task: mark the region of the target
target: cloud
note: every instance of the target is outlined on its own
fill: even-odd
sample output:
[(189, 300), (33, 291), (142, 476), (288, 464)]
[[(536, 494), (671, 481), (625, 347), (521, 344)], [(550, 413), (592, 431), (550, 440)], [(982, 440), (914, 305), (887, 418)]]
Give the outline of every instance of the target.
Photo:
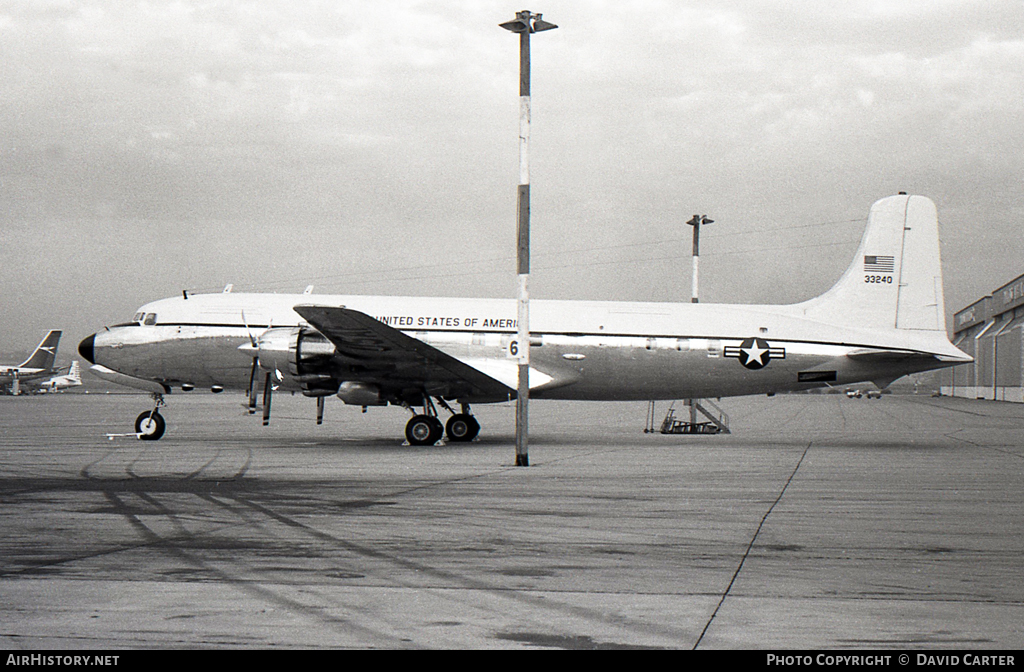
[[(37, 309), (7, 316), (8, 340), (63, 315), (83, 332), (132, 312), (139, 303), (189, 287), (217, 289), (228, 281), (277, 290), (316, 276), (324, 290), (513, 295), (514, 284), (499, 272), (513, 257), (518, 108), (516, 38), (496, 26), (516, 11), (501, 2), (138, 2), (13, 2), (0, 13), (0, 201), (6, 224), (0, 260), (5, 292), (33, 296)], [(811, 1), (703, 3), (647, 0), (624, 3), (550, 0), (542, 10), (560, 29), (536, 36), (533, 46), (534, 125), (531, 150), (537, 265), (534, 294), (544, 297), (673, 300), (689, 292), (685, 222), (695, 211), (712, 215), (701, 284), (708, 301), (797, 301), (825, 288), (844, 267), (871, 201), (899, 190), (923, 192), (938, 201), (947, 241), (947, 301), (957, 307), (1011, 277), (1021, 210), (1022, 82), (1021, 4), (1010, 0), (857, 1), (835, 5)], [(74, 256), (95, 276), (74, 286), (72, 303), (60, 277), (31, 283), (24, 254), (45, 264)], [(965, 272), (994, 248), (1007, 259), (999, 270)], [(772, 260), (788, 249), (800, 272), (786, 274)], [(38, 242), (31, 231), (64, 232), (55, 243)], [(132, 254), (109, 248), (130, 239)]]

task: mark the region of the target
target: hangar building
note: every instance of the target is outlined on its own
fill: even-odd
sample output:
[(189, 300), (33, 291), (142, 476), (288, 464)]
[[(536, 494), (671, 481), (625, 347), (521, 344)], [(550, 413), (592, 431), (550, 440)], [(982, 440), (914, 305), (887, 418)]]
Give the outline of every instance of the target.
[(943, 395), (1024, 403), (1024, 301), (1024, 274), (955, 314), (953, 324), (953, 342), (959, 349), (975, 358), (973, 363), (960, 365), (942, 371), (940, 390)]

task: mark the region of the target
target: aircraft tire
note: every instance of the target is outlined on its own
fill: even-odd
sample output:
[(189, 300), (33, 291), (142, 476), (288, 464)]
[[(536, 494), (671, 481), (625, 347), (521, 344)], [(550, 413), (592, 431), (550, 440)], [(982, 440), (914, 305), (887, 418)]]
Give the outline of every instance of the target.
[(408, 442), (412, 445), (434, 445), (442, 436), (444, 431), (444, 427), (437, 418), (423, 414), (414, 416), (407, 424), (405, 432)]
[(147, 440), (154, 441), (160, 439), (164, 434), (166, 427), (165, 421), (159, 413), (146, 411), (139, 415), (135, 423), (135, 430), (138, 435), (140, 440)]
[(446, 432), (449, 440), (456, 442), (466, 442), (471, 441), (478, 435), (480, 428), (479, 422), (472, 416), (468, 414), (460, 413), (452, 416), (448, 421), (446, 427)]

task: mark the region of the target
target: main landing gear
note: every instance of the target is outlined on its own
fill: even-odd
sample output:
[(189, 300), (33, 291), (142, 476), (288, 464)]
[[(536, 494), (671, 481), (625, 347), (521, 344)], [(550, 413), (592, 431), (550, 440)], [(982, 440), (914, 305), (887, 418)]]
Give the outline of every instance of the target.
[[(429, 397), (425, 397), (423, 413), (416, 413), (410, 405), (405, 407), (414, 414), (406, 425), (405, 434), (409, 444), (417, 446), (434, 445), (446, 435), (449, 442), (469, 442), (477, 437), (481, 428), (479, 423), (472, 414), (468, 404), (461, 404), (461, 412), (457, 412), (443, 399), (438, 398), (438, 403), (446, 410), (452, 414), (446, 423), (442, 424), (434, 404)], [(141, 440), (152, 441), (159, 440), (165, 433), (166, 423), (159, 410), (165, 403), (162, 394), (153, 393), (154, 405), (152, 410), (143, 412), (136, 418), (134, 436)], [(318, 399), (317, 423), (322, 423), (323, 397)], [(132, 436), (123, 434), (110, 436)]]
[(479, 422), (470, 414), (469, 404), (462, 404), (462, 413), (457, 413), (442, 399), (438, 399), (439, 403), (452, 414), (444, 426), (437, 416), (437, 411), (429, 397), (425, 397), (424, 412), (418, 414), (414, 412), (413, 416), (407, 424), (405, 431), (406, 437), (410, 445), (435, 445), (446, 433), (449, 440), (455, 442), (466, 442), (471, 441), (478, 435), (480, 428)]

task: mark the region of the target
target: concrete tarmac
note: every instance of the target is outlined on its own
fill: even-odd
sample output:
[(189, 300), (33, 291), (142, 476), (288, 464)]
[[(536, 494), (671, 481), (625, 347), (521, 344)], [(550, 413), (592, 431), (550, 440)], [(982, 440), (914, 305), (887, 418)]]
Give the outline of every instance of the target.
[(424, 448), (401, 445), (407, 411), (371, 408), (365, 415), (330, 398), (324, 426), (316, 427), (312, 400), (278, 395), (270, 428), (244, 412), (242, 395), (195, 393), (168, 396), (168, 434), (156, 443), (104, 435), (128, 430), (150, 399), (139, 395), (68, 394), (0, 399), (0, 649), (290, 648), (843, 649), (1020, 649), (1024, 641), (1024, 405), (892, 394), (878, 400), (812, 395), (723, 399), (734, 433), (714, 436), (644, 434), (645, 403), (531, 402), (530, 468), (514, 467), (514, 405), (474, 407), (484, 429), (478, 442)]

